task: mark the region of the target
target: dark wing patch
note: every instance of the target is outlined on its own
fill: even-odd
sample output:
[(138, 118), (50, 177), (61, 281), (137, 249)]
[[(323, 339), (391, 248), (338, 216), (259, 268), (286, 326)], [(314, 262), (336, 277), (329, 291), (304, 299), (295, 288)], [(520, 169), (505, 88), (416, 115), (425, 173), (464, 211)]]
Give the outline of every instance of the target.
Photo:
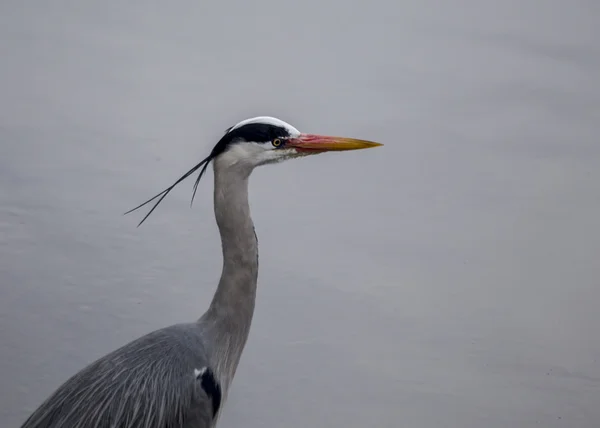
[(212, 402), (213, 414), (213, 418), (216, 417), (221, 404), (222, 395), (220, 386), (213, 373), (211, 369), (206, 367), (199, 371), (201, 372), (197, 375), (196, 379), (201, 382), (201, 386), (207, 395), (211, 398)]

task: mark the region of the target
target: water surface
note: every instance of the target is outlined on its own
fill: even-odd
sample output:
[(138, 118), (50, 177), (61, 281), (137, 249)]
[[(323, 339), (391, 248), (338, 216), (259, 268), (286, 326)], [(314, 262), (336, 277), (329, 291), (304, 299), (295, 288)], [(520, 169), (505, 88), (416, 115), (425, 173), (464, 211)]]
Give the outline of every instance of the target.
[(261, 268), (257, 309), (250, 337), (220, 427), (532, 427), (596, 427), (600, 418), (600, 288), (600, 146), (598, 140), (600, 117), (600, 7), (594, 1), (375, 1), (355, 6), (336, 0), (284, 3), (274, 0), (218, 2), (31, 2), (4, 0), (0, 6), (0, 378), (0, 422), (3, 427), (18, 426), (56, 387), (89, 362), (154, 328), (198, 318), (210, 300), (220, 273), (220, 245), (212, 211), (212, 176), (208, 174), (190, 210), (191, 181), (173, 193), (141, 229), (135, 227), (141, 215), (120, 215), (166, 186), (208, 153), (225, 128), (247, 117), (266, 114), (280, 117), (304, 131), (372, 139), (386, 144), (377, 150), (321, 156), (262, 168), (251, 179), (251, 202), (259, 240)]

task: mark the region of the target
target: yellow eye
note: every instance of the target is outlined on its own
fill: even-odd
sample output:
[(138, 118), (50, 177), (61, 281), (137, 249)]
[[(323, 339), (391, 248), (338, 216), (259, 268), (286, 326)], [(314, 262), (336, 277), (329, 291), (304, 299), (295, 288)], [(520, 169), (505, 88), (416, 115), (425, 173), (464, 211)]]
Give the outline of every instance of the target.
[(275, 147), (279, 147), (282, 143), (281, 139), (277, 139), (279, 138), (272, 140), (272, 145)]

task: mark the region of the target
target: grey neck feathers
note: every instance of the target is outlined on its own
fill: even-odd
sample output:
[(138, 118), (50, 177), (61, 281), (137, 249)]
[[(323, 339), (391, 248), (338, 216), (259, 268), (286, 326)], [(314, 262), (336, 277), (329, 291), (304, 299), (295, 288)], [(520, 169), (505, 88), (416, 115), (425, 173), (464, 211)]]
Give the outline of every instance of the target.
[(214, 164), (214, 204), (215, 216), (222, 240), (223, 268), (218, 287), (208, 310), (200, 320), (208, 335), (212, 351), (210, 356), (225, 390), (226, 390), (234, 375), (248, 337), (255, 305), (258, 271), (258, 245), (250, 212), (248, 192), (249, 171), (222, 163), (217, 160)]

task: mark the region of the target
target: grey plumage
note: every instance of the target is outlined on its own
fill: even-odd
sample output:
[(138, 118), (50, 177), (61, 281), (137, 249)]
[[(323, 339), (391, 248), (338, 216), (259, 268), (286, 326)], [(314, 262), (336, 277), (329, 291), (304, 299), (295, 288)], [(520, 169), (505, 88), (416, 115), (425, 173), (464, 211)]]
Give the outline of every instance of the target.
[[(229, 129), (208, 157), (181, 178), (176, 184), (197, 170), (201, 169), (196, 185), (210, 162), (214, 164), (214, 211), (222, 242), (223, 267), (218, 287), (207, 311), (196, 322), (175, 325), (155, 331), (129, 343), (94, 362), (66, 381), (25, 421), (21, 428), (208, 428), (215, 427), (248, 338), (254, 310), (258, 273), (258, 244), (248, 202), (248, 183), (251, 172), (257, 166), (327, 150), (347, 150), (372, 147), (378, 144), (364, 141), (302, 134), (290, 125), (275, 118), (261, 117), (244, 121)], [(174, 184), (147, 202), (160, 198), (150, 213), (174, 186)]]
[(193, 368), (206, 367), (208, 360), (205, 347), (196, 331), (199, 326), (192, 324), (182, 324), (155, 331), (132, 342), (93, 363), (70, 379), (50, 397), (29, 419), (22, 427), (60, 427), (83, 428), (118, 427), (141, 428), (146, 427), (209, 427), (213, 419), (211, 399), (201, 387)]
[(221, 235), (224, 264), (217, 291), (206, 313), (195, 323), (174, 325), (148, 334), (101, 358), (71, 378), (43, 403), (21, 428), (50, 428), (59, 427), (82, 428), (155, 428), (202, 428), (214, 426), (218, 416), (213, 413), (213, 401), (201, 387), (201, 382), (196, 380), (195, 371), (206, 367), (213, 371), (222, 393), (221, 408), (224, 403), (248, 336), (254, 309), (258, 271), (258, 247), (248, 201), (248, 172), (244, 169), (230, 170), (215, 159), (214, 174), (215, 180), (214, 203), (215, 215)]

